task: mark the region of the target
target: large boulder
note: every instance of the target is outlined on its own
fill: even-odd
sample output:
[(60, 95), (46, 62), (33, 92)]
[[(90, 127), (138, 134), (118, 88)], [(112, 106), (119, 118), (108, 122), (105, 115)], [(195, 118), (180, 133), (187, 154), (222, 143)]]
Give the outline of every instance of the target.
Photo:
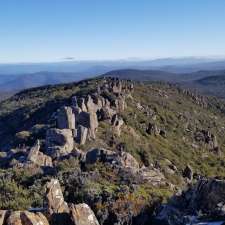
[(46, 134), (46, 146), (48, 154), (52, 155), (51, 156), (56, 158), (57, 157), (64, 156), (68, 154), (73, 150), (74, 146), (74, 141), (72, 131), (69, 129), (61, 129), (51, 128), (53, 129), (49, 129)]
[(98, 121), (97, 114), (94, 112), (81, 112), (78, 116), (78, 124), (88, 129), (88, 137), (91, 139), (95, 139), (96, 137), (96, 132), (98, 125)]
[(27, 160), (31, 162), (40, 166), (48, 167), (52, 167), (52, 161), (51, 157), (48, 156), (41, 152), (40, 151), (40, 143), (38, 139), (36, 143), (32, 148), (31, 148), (27, 158)]
[(99, 225), (99, 223), (95, 215), (91, 209), (88, 205), (83, 203), (84, 204), (80, 204), (74, 205), (73, 203), (70, 207), (71, 214), (71, 218), (74, 224), (75, 225)]
[(98, 127), (98, 123), (97, 114), (95, 112), (91, 112), (90, 115), (90, 121), (89, 134), (89, 138), (94, 139), (96, 138), (96, 132)]
[(88, 164), (93, 164), (99, 161), (100, 162), (107, 162), (112, 163), (110, 164), (116, 163), (118, 156), (119, 155), (115, 152), (109, 150), (97, 148), (89, 150), (86, 154), (85, 161)]
[(85, 127), (81, 125), (79, 125), (77, 131), (76, 142), (80, 144), (80, 145), (84, 145), (86, 142), (88, 134), (88, 128)]
[(117, 159), (119, 159), (119, 163), (122, 167), (126, 167), (137, 168), (137, 169), (139, 168), (139, 164), (135, 158), (129, 153), (125, 152), (121, 152), (120, 155), (121, 156)]
[(142, 182), (147, 183), (149, 183), (153, 185), (154, 186), (165, 185), (165, 181), (166, 181), (165, 177), (160, 170), (154, 168), (152, 169), (145, 167), (141, 168), (138, 172), (138, 174)]
[(9, 212), (9, 215), (6, 224), (9, 225), (49, 225), (49, 223), (45, 216), (43, 214), (39, 213), (34, 213), (26, 211), (16, 211), (12, 212)]
[(120, 166), (122, 167), (139, 168), (139, 164), (135, 158), (129, 153), (125, 152), (121, 152), (119, 153), (112, 151), (104, 149), (95, 148), (90, 150), (86, 153), (85, 162), (88, 164), (92, 164), (98, 162), (108, 163)]
[(97, 103), (99, 104), (95, 104), (91, 96), (89, 95), (88, 94), (86, 102), (87, 110), (89, 113), (96, 113), (99, 108), (101, 107), (100, 102)]
[(43, 214), (38, 212), (39, 213), (33, 213), (26, 211), (22, 212), (21, 211), (20, 217), (23, 225), (49, 225), (49, 223), (47, 219)]
[(116, 108), (118, 112), (123, 112), (125, 110), (126, 106), (125, 97), (123, 96), (119, 96), (115, 101), (114, 103)]
[(50, 215), (60, 213), (69, 213), (69, 208), (67, 204), (64, 200), (63, 194), (61, 188), (59, 181), (56, 179), (51, 179), (51, 181), (46, 184), (46, 195), (48, 214)]
[(75, 129), (75, 116), (71, 107), (63, 107), (59, 109), (57, 115), (57, 125), (59, 129)]
[(121, 128), (124, 123), (123, 119), (121, 118), (116, 114), (112, 117), (111, 123), (113, 128), (113, 130), (115, 135), (120, 136), (121, 134)]

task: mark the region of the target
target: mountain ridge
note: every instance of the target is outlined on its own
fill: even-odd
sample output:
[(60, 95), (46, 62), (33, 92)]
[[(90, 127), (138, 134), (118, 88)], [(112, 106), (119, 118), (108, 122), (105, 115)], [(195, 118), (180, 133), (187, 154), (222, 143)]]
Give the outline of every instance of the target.
[[(0, 127), (5, 128), (0, 130), (0, 208), (7, 210), (10, 219), (17, 209), (23, 215), (29, 207), (42, 213), (47, 202), (47, 212), (55, 212), (58, 217), (54, 218), (51, 213), (48, 218), (53, 225), (75, 224), (72, 222), (68, 223), (61, 218), (61, 214), (57, 210), (57, 196), (53, 193), (60, 193), (60, 205), (63, 212), (69, 216), (72, 209), (80, 204), (87, 204), (86, 208), (90, 207), (101, 225), (112, 225), (119, 221), (123, 225), (132, 220), (134, 225), (165, 224), (173, 225), (194, 215), (198, 215), (198, 219), (202, 219), (202, 213), (212, 219), (217, 219), (212, 215), (222, 215), (222, 209), (213, 207), (204, 209), (204, 204), (213, 205), (223, 201), (223, 181), (225, 174), (224, 167), (225, 131), (223, 127), (225, 120), (225, 102), (215, 98), (200, 95), (164, 82), (141, 82), (108, 77), (95, 78), (67, 84), (51, 85), (25, 90), (0, 103)], [(204, 190), (208, 190), (207, 181), (217, 189), (210, 189), (211, 196), (215, 195), (218, 201), (214, 202), (213, 198), (205, 198), (191, 215), (181, 207), (185, 202), (182, 196), (176, 198), (176, 193), (188, 187), (192, 188), (190, 192), (184, 193), (190, 207), (197, 202), (195, 198), (205, 196), (205, 192), (197, 192), (195, 187), (204, 184)], [(160, 208), (166, 202), (169, 215)], [(178, 201), (174, 206), (169, 202), (175, 197)], [(43, 186), (47, 186), (47, 190), (55, 190), (45, 193)], [(67, 202), (73, 204), (72, 208), (67, 208)], [(170, 218), (176, 218), (176, 214), (180, 215), (178, 220)], [(217, 184), (222, 185), (220, 190)], [(30, 214), (35, 218), (35, 214)]]

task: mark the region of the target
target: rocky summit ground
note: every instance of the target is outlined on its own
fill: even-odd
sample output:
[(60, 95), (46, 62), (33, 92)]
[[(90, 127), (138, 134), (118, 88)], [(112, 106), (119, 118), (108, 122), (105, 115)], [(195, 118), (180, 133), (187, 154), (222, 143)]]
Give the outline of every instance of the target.
[(130, 225), (167, 224), (174, 225), (195, 223), (202, 220), (216, 220), (225, 221), (225, 103), (215, 98), (205, 97), (166, 83), (152, 82), (137, 82), (108, 77), (100, 77), (75, 83), (35, 88), (23, 91), (0, 103), (0, 225), (28, 225), (33, 224), (44, 225), (48, 224), (61, 225)]

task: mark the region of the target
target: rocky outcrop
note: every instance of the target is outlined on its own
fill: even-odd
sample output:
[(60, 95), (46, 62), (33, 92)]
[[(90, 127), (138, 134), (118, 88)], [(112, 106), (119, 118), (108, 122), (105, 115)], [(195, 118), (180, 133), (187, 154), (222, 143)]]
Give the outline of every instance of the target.
[(166, 181), (165, 177), (160, 171), (160, 170), (153, 168), (141, 167), (143, 168), (127, 167), (120, 167), (119, 172), (118, 170), (118, 175), (122, 176), (125, 181), (129, 183), (130, 182), (131, 182), (135, 184), (150, 184), (153, 186), (155, 186), (166, 185)]
[(64, 200), (63, 194), (61, 188), (59, 181), (56, 179), (51, 179), (51, 181), (47, 183), (46, 188), (46, 196), (48, 212), (50, 215), (58, 213), (69, 213), (69, 208), (67, 204)]
[(4, 224), (7, 225), (49, 225), (49, 223), (45, 216), (41, 213), (34, 213), (26, 211), (16, 211), (12, 212), (8, 211), (7, 213), (9, 214)]
[(115, 165), (117, 165), (123, 167), (128, 167), (139, 168), (139, 164), (135, 158), (130, 154), (126, 152), (123, 152), (119, 153), (104, 149), (99, 149), (95, 148), (97, 149), (93, 149), (89, 150), (86, 154), (85, 161), (87, 164), (92, 164), (98, 162), (109, 163)]
[(129, 153), (125, 152), (121, 152), (119, 155), (118, 160), (119, 164), (123, 167), (139, 168), (139, 164), (135, 158)]
[(185, 191), (176, 195), (170, 200), (168, 204), (162, 207), (158, 214), (157, 218), (165, 224), (174, 225), (180, 225), (189, 224), (194, 215), (198, 219), (203, 216), (207, 218), (225, 218), (225, 181), (216, 179), (202, 179)]
[(68, 154), (73, 150), (74, 146), (74, 141), (72, 131), (69, 129), (60, 129), (52, 128), (47, 131), (46, 138), (46, 143), (47, 153), (53, 157), (55, 158), (67, 155)]
[(121, 118), (116, 114), (112, 117), (111, 123), (113, 128), (113, 131), (116, 136), (120, 136), (121, 134), (121, 128), (124, 123), (123, 119)]
[(145, 183), (150, 183), (154, 186), (165, 185), (165, 181), (166, 181), (164, 176), (160, 170), (153, 168), (151, 169), (149, 168), (144, 167), (142, 168), (138, 171), (138, 175), (139, 175), (142, 182)]
[(96, 132), (98, 125), (98, 121), (96, 113), (92, 112), (81, 112), (78, 116), (78, 122), (79, 126), (82, 126), (88, 129), (88, 137), (91, 139), (95, 139), (96, 137)]
[(184, 94), (190, 97), (191, 97), (192, 100), (198, 105), (204, 108), (207, 108), (208, 106), (208, 101), (207, 97), (200, 95), (196, 93), (194, 93), (189, 90), (187, 90), (183, 89), (182, 92)]
[[(48, 225), (50, 224), (47, 219), (41, 212), (34, 213), (27, 211), (13, 211), (1, 210), (0, 213), (0, 225)], [(51, 224), (58, 224), (63, 225), (61, 224), (70, 225), (99, 225), (99, 223), (95, 215), (88, 205), (83, 203), (84, 204), (79, 204), (77, 205), (71, 204), (69, 211), (64, 214), (66, 215), (67, 213), (67, 223), (65, 220), (60, 222), (59, 221), (55, 221)], [(58, 219), (60, 218), (59, 216)]]
[(74, 224), (75, 225), (99, 225), (99, 223), (93, 212), (88, 205), (83, 203), (84, 204), (80, 204), (74, 205), (73, 203), (70, 207), (70, 212), (72, 220)]
[(41, 213), (33, 213), (25, 211), (26, 212), (21, 212), (20, 219), (21, 217), (22, 224), (29, 225), (49, 225), (47, 218)]
[(193, 170), (191, 166), (189, 165), (187, 165), (183, 172), (183, 177), (187, 178), (189, 181), (192, 181), (193, 177)]
[(108, 106), (105, 106), (101, 108), (97, 113), (98, 117), (100, 121), (109, 120), (111, 120), (113, 116), (114, 115), (116, 114), (116, 110), (113, 109)]
[(98, 109), (102, 107), (102, 102), (101, 104), (100, 99), (98, 99), (98, 97), (95, 99), (96, 103), (94, 103), (93, 99), (89, 94), (87, 97), (86, 103), (87, 111), (90, 113), (96, 113)]
[[(46, 192), (47, 206), (48, 214), (53, 224), (57, 223), (58, 224), (84, 225), (99, 225), (94, 213), (93, 212), (87, 204), (70, 204), (70, 207), (64, 200), (64, 199), (59, 181), (56, 179), (52, 179), (46, 186)], [(68, 222), (64, 221), (67, 220)]]
[(85, 127), (81, 125), (79, 125), (78, 128), (76, 138), (76, 142), (80, 144), (80, 145), (84, 145), (86, 142), (88, 135), (88, 128)]
[(57, 125), (59, 129), (73, 129), (74, 131), (75, 127), (75, 116), (71, 107), (63, 107), (59, 109), (57, 113)]
[(78, 104), (79, 106), (74, 108), (75, 114), (76, 119), (77, 129), (75, 133), (75, 139), (77, 143), (81, 144), (85, 144), (85, 143), (88, 137), (90, 139), (95, 139), (96, 137), (96, 131), (98, 127), (98, 120), (97, 115), (98, 105), (94, 104), (93, 100), (89, 94), (87, 100), (86, 105), (83, 97)]
[[(57, 126), (60, 130), (73, 130), (72, 131), (75, 142), (82, 145), (86, 143), (87, 140), (96, 140), (96, 132), (98, 127), (99, 121), (105, 120), (112, 121), (113, 129), (115, 134), (119, 136), (120, 134), (120, 129), (123, 124), (124, 123), (122, 119), (115, 115), (125, 110), (126, 106), (126, 97), (133, 89), (133, 83), (126, 81), (122, 81), (118, 79), (106, 78), (103, 83), (95, 92), (90, 94), (78, 96), (73, 96), (71, 100), (72, 104), (71, 106), (65, 106), (60, 108), (57, 112), (56, 118)], [(53, 132), (56, 133), (52, 135), (53, 131), (51, 128), (51, 130), (47, 132), (47, 137), (46, 144), (49, 151), (57, 149), (57, 155), (64, 155), (64, 153), (70, 151), (65, 150), (66, 146), (52, 144), (54, 142), (54, 136), (61, 131)], [(60, 132), (63, 133), (65, 132), (63, 131)]]
[(97, 162), (109, 163), (109, 165), (113, 166), (118, 169), (118, 174), (122, 175), (122, 177), (129, 177), (129, 178), (133, 177), (133, 181), (135, 181), (139, 183), (150, 183), (155, 186), (160, 185), (165, 185), (165, 178), (163, 174), (157, 169), (144, 167), (140, 168), (139, 165), (138, 161), (129, 153), (125, 152), (116, 152), (104, 149), (99, 149), (95, 148), (97, 149), (92, 149), (87, 152), (84, 160), (86, 164), (93, 164)]
[(119, 113), (123, 112), (125, 109), (127, 105), (126, 104), (125, 97), (122, 95), (120, 96), (116, 99), (114, 103), (116, 108)]
[(194, 137), (195, 141), (202, 143), (207, 145), (210, 150), (215, 152), (218, 153), (219, 153), (219, 145), (217, 139), (217, 137), (209, 131), (207, 130), (199, 130), (195, 132)]
[(85, 158), (85, 163), (90, 164), (91, 164), (95, 163), (99, 161), (100, 162), (106, 163), (107, 162), (113, 164), (117, 163), (117, 159), (118, 155), (117, 153), (109, 150), (97, 148), (96, 149), (92, 149), (87, 152)]
[(28, 163), (29, 162), (31, 162), (40, 166), (47, 167), (52, 167), (52, 161), (51, 157), (48, 156), (41, 152), (40, 151), (40, 143), (38, 139), (36, 143), (36, 144), (31, 148), (27, 158)]
[(111, 89), (114, 94), (120, 94), (122, 91), (122, 82), (118, 79), (112, 79), (110, 84), (109, 84)]

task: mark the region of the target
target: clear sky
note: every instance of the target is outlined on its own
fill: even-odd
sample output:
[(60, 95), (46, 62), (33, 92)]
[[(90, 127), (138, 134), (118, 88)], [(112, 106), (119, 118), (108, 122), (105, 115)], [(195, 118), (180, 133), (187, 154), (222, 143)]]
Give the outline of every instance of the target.
[(225, 55), (225, 0), (0, 0), (0, 62), (22, 62), (55, 61), (61, 60), (67, 57), (73, 57), (78, 60), (87, 59), (98, 59), (147, 58), (193, 56), (216, 56)]

